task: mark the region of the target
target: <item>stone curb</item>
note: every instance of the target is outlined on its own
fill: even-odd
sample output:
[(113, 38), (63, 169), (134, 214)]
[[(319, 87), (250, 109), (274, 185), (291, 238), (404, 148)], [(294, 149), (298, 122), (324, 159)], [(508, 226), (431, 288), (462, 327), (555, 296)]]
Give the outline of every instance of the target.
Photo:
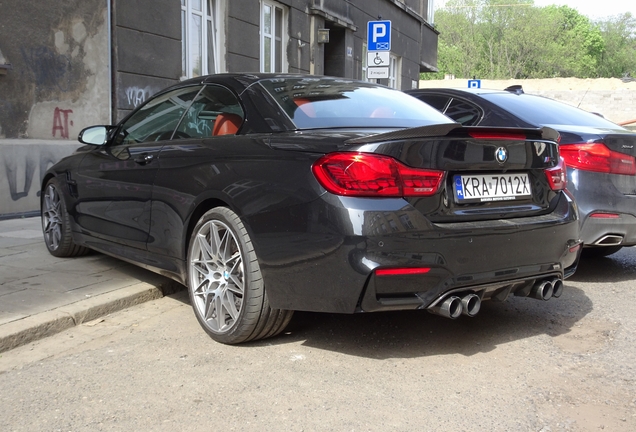
[(70, 328), (126, 308), (132, 306), (160, 298), (170, 293), (165, 293), (158, 287), (142, 282), (131, 286), (100, 295), (68, 305), (12, 322), (0, 326), (0, 353), (16, 348), (63, 331)]

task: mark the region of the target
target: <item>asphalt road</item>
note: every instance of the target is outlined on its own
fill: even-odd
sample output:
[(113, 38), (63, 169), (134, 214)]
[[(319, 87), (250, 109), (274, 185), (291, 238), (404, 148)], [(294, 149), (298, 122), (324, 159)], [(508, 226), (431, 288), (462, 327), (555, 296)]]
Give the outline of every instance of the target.
[(0, 431), (194, 431), (198, 430), (297, 431), (429, 431), (636, 431), (636, 248), (626, 249), (609, 258), (583, 261), (576, 275), (567, 281), (563, 297), (545, 302), (527, 298), (512, 298), (504, 303), (484, 303), (479, 316), (452, 321), (421, 311), (359, 315), (297, 313), (287, 331), (281, 337), (241, 346), (225, 346), (210, 340), (197, 323), (184, 292), (140, 305), (0, 355)]

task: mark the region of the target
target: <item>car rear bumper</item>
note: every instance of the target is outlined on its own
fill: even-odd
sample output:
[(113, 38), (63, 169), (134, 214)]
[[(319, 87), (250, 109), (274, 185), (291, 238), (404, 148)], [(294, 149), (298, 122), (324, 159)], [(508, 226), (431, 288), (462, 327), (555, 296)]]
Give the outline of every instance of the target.
[[(581, 231), (580, 236), (585, 246), (629, 246), (636, 245), (636, 195), (625, 195), (618, 190), (612, 181), (612, 175), (573, 169), (568, 169), (568, 189), (574, 197), (578, 206), (581, 225)], [(616, 181), (629, 181), (632, 177), (613, 175), (615, 177), (627, 177)]]
[(586, 246), (630, 246), (636, 244), (636, 218), (633, 214), (619, 213), (615, 211), (611, 213), (617, 217), (609, 218), (602, 218), (591, 216), (594, 212), (589, 213), (582, 224), (581, 232), (581, 236)]
[[(479, 292), (485, 299), (510, 286), (508, 293), (520, 290), (538, 279), (551, 277), (561, 279), (573, 273), (580, 255), (578, 220), (573, 204), (564, 193), (554, 211), (548, 215), (505, 220), (433, 224), (403, 199), (346, 198), (325, 194), (322, 198), (306, 206), (291, 208), (276, 214), (262, 215), (249, 221), (270, 302), (274, 308), (285, 309), (350, 313), (363, 311), (426, 308), (451, 292)], [(426, 274), (377, 277), (375, 270), (388, 268), (427, 268)], [(273, 219), (290, 229), (282, 232), (271, 232)]]

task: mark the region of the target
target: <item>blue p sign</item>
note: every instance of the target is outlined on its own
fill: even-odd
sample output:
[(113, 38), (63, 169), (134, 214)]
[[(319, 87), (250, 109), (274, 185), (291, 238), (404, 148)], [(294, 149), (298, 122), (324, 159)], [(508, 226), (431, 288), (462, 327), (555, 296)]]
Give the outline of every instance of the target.
[(390, 51), (391, 47), (391, 21), (387, 20), (387, 21), (368, 21), (367, 46), (368, 51)]

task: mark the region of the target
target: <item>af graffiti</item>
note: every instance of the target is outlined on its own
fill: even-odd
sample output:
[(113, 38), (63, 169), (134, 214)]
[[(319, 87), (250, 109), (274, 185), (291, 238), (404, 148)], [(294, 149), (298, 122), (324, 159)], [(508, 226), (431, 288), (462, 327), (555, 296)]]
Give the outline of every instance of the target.
[(52, 136), (56, 137), (58, 132), (60, 133), (60, 137), (67, 139), (69, 138), (69, 125), (73, 127), (73, 122), (71, 119), (69, 122), (69, 115), (74, 112), (70, 109), (66, 109), (66, 110), (56, 107), (54, 113), (53, 119)]

